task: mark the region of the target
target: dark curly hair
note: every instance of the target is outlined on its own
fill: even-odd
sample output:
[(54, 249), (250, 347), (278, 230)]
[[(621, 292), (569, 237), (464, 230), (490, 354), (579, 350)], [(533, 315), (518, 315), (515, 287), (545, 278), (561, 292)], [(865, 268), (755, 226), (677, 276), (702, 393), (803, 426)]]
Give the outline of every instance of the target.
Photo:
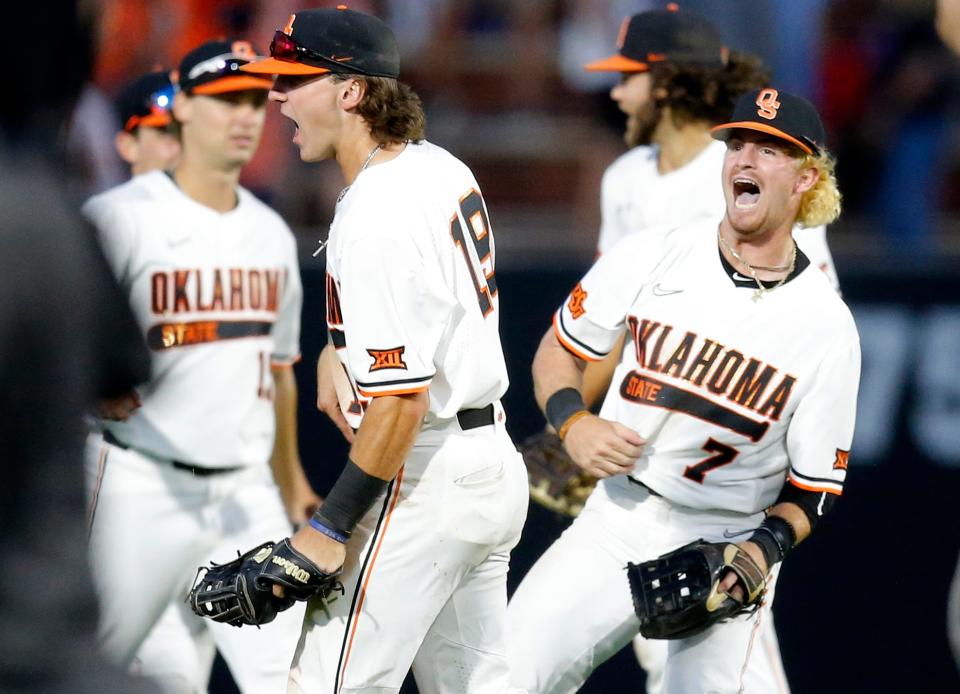
[(658, 110), (669, 106), (675, 125), (680, 126), (693, 121), (706, 121), (712, 124), (719, 124), (728, 121), (738, 97), (749, 90), (763, 87), (770, 82), (770, 72), (759, 58), (745, 53), (730, 52), (727, 63), (721, 68), (690, 65), (678, 65), (670, 62), (654, 63), (651, 69), (653, 94), (662, 89), (667, 92), (666, 96), (657, 99)]
[(338, 81), (355, 79), (365, 85), (363, 99), (354, 110), (365, 119), (370, 128), (373, 139), (383, 145), (407, 141), (418, 142), (424, 139), (425, 117), (420, 97), (407, 85), (393, 78), (375, 77), (351, 74), (333, 76)]

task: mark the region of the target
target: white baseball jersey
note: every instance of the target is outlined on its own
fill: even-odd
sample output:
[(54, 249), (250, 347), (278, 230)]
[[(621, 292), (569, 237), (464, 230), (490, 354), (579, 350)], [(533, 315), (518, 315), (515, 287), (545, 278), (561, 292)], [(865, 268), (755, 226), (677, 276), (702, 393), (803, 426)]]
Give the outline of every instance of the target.
[[(602, 254), (627, 235), (648, 229), (682, 225), (700, 219), (722, 217), (726, 208), (721, 180), (725, 143), (713, 141), (697, 157), (679, 169), (662, 175), (658, 170), (658, 148), (654, 146), (638, 146), (623, 154), (608, 167), (604, 174), (601, 185), (601, 226), (598, 243), (598, 252)], [(826, 229), (823, 225), (812, 228), (796, 227), (793, 232), (798, 245), (812, 263), (827, 275), (835, 289), (839, 289), (839, 281), (826, 238)]]
[[(394, 158), (360, 172), (337, 206), (327, 248), (327, 324), (348, 384), (341, 406), (351, 425), (359, 426), (366, 403), (373, 397), (427, 391), (430, 407), (418, 439), (389, 487), (360, 521), (347, 544), (342, 598), (311, 603), (291, 670), (289, 692), (398, 692), (412, 664), (421, 691), (455, 692), (506, 691), (509, 674), (503, 644), (508, 556), (520, 537), (528, 501), (525, 467), (506, 431), (499, 400), (508, 383), (499, 337), (493, 235), (477, 182), (465, 165), (441, 148), (422, 142), (408, 145)], [(465, 426), (455, 414), (492, 405), (493, 417), (475, 426)], [(396, 586), (416, 584), (424, 575), (415, 601), (396, 599)]]
[(800, 252), (797, 268), (786, 283), (754, 300), (755, 283), (736, 279), (734, 269), (719, 255), (716, 218), (657, 233), (631, 235), (602, 255), (554, 316), (556, 335), (568, 350), (587, 361), (603, 359), (626, 327), (628, 338), (600, 416), (624, 423), (648, 441), (632, 476), (672, 501), (688, 507), (755, 513), (773, 504), (786, 478), (801, 489), (841, 494), (853, 431), (860, 366), (859, 339), (851, 314), (826, 279)]
[(86, 202), (84, 212), (96, 226), (117, 279), (126, 292), (153, 355), (153, 378), (138, 391), (143, 404), (127, 422), (110, 422), (105, 425), (120, 442), (151, 455), (207, 467), (265, 465), (272, 450), (275, 428), (271, 363), (293, 363), (299, 356), (299, 324), (302, 295), (295, 241), (284, 220), (245, 189), (238, 188), (238, 206), (223, 215), (187, 197), (167, 174), (158, 171), (141, 175)]
[(498, 296), (494, 271), (495, 249), (488, 214), (476, 180), (465, 165), (441, 148), (425, 141), (408, 144), (395, 159), (362, 171), (338, 205), (327, 245), (327, 324), (353, 391), (353, 400), (340, 403), (348, 422), (356, 428), (371, 397), (429, 390), (430, 406), (425, 424), (454, 417), (459, 410), (484, 407), (500, 398), (509, 385), (498, 330)]

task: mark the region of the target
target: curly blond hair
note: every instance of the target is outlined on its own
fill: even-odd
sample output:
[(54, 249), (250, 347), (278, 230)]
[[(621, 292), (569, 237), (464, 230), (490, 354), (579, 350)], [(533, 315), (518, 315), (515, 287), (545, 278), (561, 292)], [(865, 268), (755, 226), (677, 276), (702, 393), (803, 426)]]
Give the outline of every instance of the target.
[(839, 217), (841, 210), (841, 201), (842, 197), (837, 184), (835, 173), (835, 159), (825, 150), (816, 155), (804, 154), (798, 161), (798, 169), (815, 168), (819, 173), (819, 178), (813, 187), (803, 194), (797, 218), (797, 222), (804, 227), (810, 228), (831, 223)]

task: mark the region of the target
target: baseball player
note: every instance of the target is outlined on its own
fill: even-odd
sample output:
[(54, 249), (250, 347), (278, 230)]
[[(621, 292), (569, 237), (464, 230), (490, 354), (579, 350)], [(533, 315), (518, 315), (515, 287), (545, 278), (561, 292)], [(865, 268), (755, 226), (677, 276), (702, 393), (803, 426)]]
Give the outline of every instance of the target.
[[(722, 167), (725, 146), (710, 137), (709, 129), (727, 118), (739, 94), (768, 82), (768, 72), (756, 57), (727, 50), (716, 27), (698, 13), (681, 10), (672, 2), (667, 9), (644, 12), (623, 19), (617, 54), (585, 65), (587, 71), (620, 72), (621, 80), (611, 91), (611, 97), (628, 116), (624, 139), (631, 149), (614, 161), (605, 172), (601, 184), (601, 224), (597, 254), (605, 252), (625, 236), (635, 232), (723, 214), (724, 200), (715, 178)], [(798, 245), (816, 267), (824, 271), (838, 291), (840, 287), (823, 225), (794, 229)], [(590, 404), (605, 393), (617, 361), (610, 359), (587, 370), (584, 396)]]
[[(615, 161), (604, 174), (601, 186), (602, 219), (597, 253), (601, 255), (629, 234), (684, 224), (697, 219), (719, 218), (725, 209), (722, 191), (715, 181), (722, 167), (725, 147), (710, 137), (710, 128), (727, 119), (739, 94), (763, 85), (768, 78), (767, 71), (756, 57), (727, 50), (716, 27), (701, 15), (669, 5), (668, 9), (643, 12), (624, 19), (615, 55), (585, 65), (588, 71), (619, 72), (622, 80), (611, 90), (611, 97), (628, 116), (625, 141), (631, 149)], [(812, 228), (795, 228), (795, 239), (808, 258), (839, 286), (823, 225)], [(584, 373), (583, 398), (590, 406), (600, 401), (610, 385), (622, 345), (622, 337), (607, 359), (588, 365)], [(638, 636), (634, 643), (637, 658), (647, 674), (647, 694), (658, 693), (667, 654), (665, 641), (649, 641)], [(788, 690), (772, 618), (764, 622), (759, 652), (769, 659), (769, 668), (782, 693)]]
[(121, 127), (115, 138), (116, 149), (121, 158), (130, 166), (133, 176), (155, 170), (167, 170), (175, 164), (180, 152), (180, 143), (171, 114), (174, 99), (175, 87), (168, 72), (156, 71), (143, 75), (126, 86), (120, 93), (116, 101)]
[[(710, 137), (710, 128), (727, 119), (739, 94), (762, 85), (770, 76), (755, 57), (727, 50), (716, 27), (701, 15), (670, 5), (667, 9), (639, 13), (624, 20), (617, 54), (585, 65), (588, 71), (620, 72), (621, 80), (611, 91), (611, 97), (628, 116), (625, 142), (631, 149), (607, 168), (601, 183), (601, 226), (597, 251), (602, 254), (630, 233), (706, 218), (716, 218), (723, 214), (724, 198), (715, 178), (723, 163), (724, 145)], [(647, 694), (659, 693), (667, 651), (666, 643), (636, 636), (634, 650), (647, 675)], [(837, 276), (827, 243), (825, 225), (809, 229), (795, 229), (795, 239), (807, 256), (838, 286)], [(781, 693), (789, 691), (780, 656), (773, 618), (764, 621), (757, 655), (768, 660), (769, 674), (764, 680), (775, 680)], [(584, 398), (589, 404), (598, 403), (609, 387), (620, 351), (614, 348), (610, 357), (585, 369)]]
[(83, 210), (97, 227), (116, 276), (127, 293), (154, 359), (152, 380), (130, 398), (141, 406), (103, 422), (102, 432), (88, 439), (91, 551), (94, 575), (103, 609), (101, 635), (104, 651), (118, 664), (157, 677), (170, 692), (205, 692), (215, 641), (243, 692), (282, 692), (299, 631), (299, 615), (292, 611), (267, 627), (270, 639), (200, 620), (182, 603), (197, 565), (209, 557), (222, 562), (234, 557), (238, 548), (289, 531), (292, 523), (304, 522), (319, 501), (305, 480), (296, 445), (296, 387), (291, 366), (299, 356), (299, 321), (302, 293), (294, 238), (281, 218), (237, 184), (240, 172), (256, 151), (264, 120), (269, 80), (241, 73), (238, 68), (256, 56), (247, 41), (211, 41), (190, 52), (181, 62), (173, 113), (180, 126), (182, 157), (172, 172), (153, 170), (90, 200)]
[[(763, 605), (755, 612), (715, 625), (699, 635), (669, 642), (662, 686), (664, 692), (725, 692), (777, 690), (777, 683), (750, 672), (764, 665), (756, 656), (755, 636), (769, 618), (778, 564), (796, 543), (805, 539), (842, 491), (852, 437), (860, 363), (859, 341), (852, 317), (827, 278), (793, 242), (793, 224), (814, 226), (832, 221), (839, 212), (839, 196), (820, 118), (809, 102), (771, 87), (742, 95), (729, 122), (713, 128), (713, 136), (727, 141), (721, 180), (726, 203), (723, 218), (702, 219), (671, 228), (630, 235), (601, 256), (559, 310), (536, 355), (533, 368), (537, 399), (576, 463), (602, 479), (581, 514), (525, 577), (508, 607), (508, 648), (514, 685), (535, 692), (574, 692), (595, 667), (631, 640), (639, 630), (624, 566), (656, 558), (691, 541), (734, 542), (770, 580)], [(585, 363), (606, 357), (623, 330), (628, 336), (599, 417), (586, 410), (580, 390)], [(731, 573), (722, 580), (721, 592), (742, 600), (742, 588)]]
[(419, 99), (399, 78), (399, 52), (393, 33), (379, 19), (341, 7), (296, 12), (274, 36), (270, 59), (244, 66), (246, 72), (278, 75), (271, 97), (296, 127), (293, 139), (304, 162), (335, 158), (349, 186), (341, 193), (327, 241), (327, 323), (331, 339), (320, 362), (321, 393), (332, 394), (340, 378), (341, 409), (332, 415), (353, 438), (348, 462), (321, 509), (291, 539), (293, 549), (325, 573), (342, 567), (343, 594), (310, 602), (290, 676), (290, 692), (398, 692), (411, 664), (421, 693), (505, 691), (509, 683), (503, 636), (509, 551), (517, 544), (528, 504), (523, 464), (504, 427), (504, 415), (499, 400), (508, 385), (498, 330), (499, 317), (493, 232), (480, 188), (468, 167), (447, 152), (423, 139), (424, 118)]

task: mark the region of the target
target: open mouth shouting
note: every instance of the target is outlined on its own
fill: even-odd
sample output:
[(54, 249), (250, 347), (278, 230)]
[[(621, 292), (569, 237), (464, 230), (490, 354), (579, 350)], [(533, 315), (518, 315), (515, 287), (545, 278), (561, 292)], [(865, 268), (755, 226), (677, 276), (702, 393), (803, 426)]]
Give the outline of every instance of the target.
[(761, 190), (759, 184), (750, 177), (739, 176), (733, 179), (733, 189), (735, 206), (739, 209), (749, 209), (754, 207), (758, 204)]

